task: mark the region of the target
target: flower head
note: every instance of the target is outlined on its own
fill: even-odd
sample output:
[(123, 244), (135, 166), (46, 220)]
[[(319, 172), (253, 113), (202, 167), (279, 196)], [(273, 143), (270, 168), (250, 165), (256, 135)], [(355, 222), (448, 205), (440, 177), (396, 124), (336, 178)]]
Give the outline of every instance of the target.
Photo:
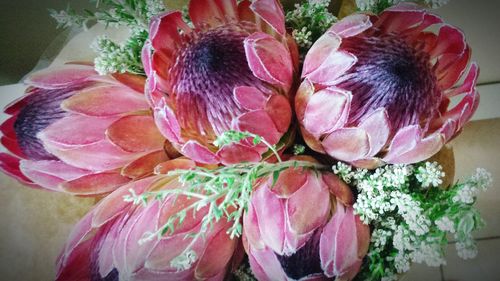
[(25, 82), (30, 86), (24, 96), (10, 104), (4, 111), (12, 116), (1, 125), (2, 143), (12, 154), (0, 153), (0, 168), (8, 174), (27, 184), (57, 191), (63, 191), (81, 195), (90, 195), (107, 193), (133, 179), (152, 173), (155, 165), (168, 159), (168, 154), (164, 151), (165, 139), (157, 129), (142, 90), (145, 80), (139, 76), (124, 74), (109, 76), (99, 76), (90, 65), (69, 64), (50, 68), (32, 74)]
[[(248, 210), (245, 214), (243, 222), (243, 239), (253, 272), (259, 280), (318, 280), (318, 278), (335, 277), (352, 279), (359, 270), (362, 259), (368, 250), (369, 238), (369, 227), (363, 224), (353, 212), (353, 208), (345, 205), (353, 204), (353, 197), (348, 186), (331, 173), (318, 173), (308, 170), (290, 168), (282, 172), (276, 180), (270, 179), (264, 181), (257, 186), (252, 196)], [(336, 199), (333, 204), (331, 197)]]
[(271, 144), (277, 144), (290, 127), (292, 113), (289, 101), (289, 93), (292, 87), (297, 66), (298, 56), (295, 45), (285, 31), (284, 16), (281, 6), (277, 0), (242, 1), (238, 5), (235, 0), (192, 0), (189, 5), (189, 13), (194, 29), (187, 25), (182, 19), (181, 12), (176, 11), (163, 14), (152, 21), (149, 39), (143, 50), (143, 61), (148, 79), (147, 94), (151, 105), (155, 110), (156, 123), (164, 135), (185, 155), (200, 163), (220, 163), (227, 164), (245, 161), (259, 161), (263, 152), (268, 150), (261, 146), (254, 146), (245, 141), (218, 149), (213, 144), (217, 136), (228, 130), (245, 131), (262, 136)]
[[(130, 183), (116, 190), (105, 198), (78, 223), (72, 232), (58, 261), (57, 281), (72, 280), (112, 280), (118, 276), (120, 280), (223, 280), (232, 263), (237, 261), (240, 255), (233, 256), (239, 244), (239, 239), (231, 239), (226, 233), (231, 224), (226, 219), (222, 219), (206, 229), (202, 229), (201, 219), (207, 211), (208, 206), (197, 211), (189, 210), (181, 223), (176, 223), (174, 229), (163, 232), (158, 236), (154, 234), (173, 216), (197, 199), (182, 195), (171, 195), (162, 200), (153, 200), (145, 204), (136, 204), (122, 200), (131, 192), (140, 195), (152, 190), (184, 189), (183, 185), (175, 178), (167, 178), (160, 176), (153, 176)], [(189, 234), (194, 234), (204, 232), (203, 236), (194, 238)]]
[[(383, 162), (398, 164), (414, 163), (428, 158), (440, 150), (442, 146), (456, 135), (476, 110), (480, 98), (475, 87), (479, 69), (474, 62), (466, 73), (470, 55), (470, 48), (465, 42), (464, 35), (457, 29), (442, 22), (440, 18), (410, 3), (403, 3), (387, 9), (378, 16), (362, 14), (351, 15), (334, 24), (312, 47), (306, 57), (302, 74), (303, 80), (295, 100), (297, 113), (304, 138), (312, 149), (358, 166), (373, 168)], [(461, 101), (449, 110), (450, 99), (462, 95)], [(439, 31), (435, 34), (428, 28), (437, 26)]]

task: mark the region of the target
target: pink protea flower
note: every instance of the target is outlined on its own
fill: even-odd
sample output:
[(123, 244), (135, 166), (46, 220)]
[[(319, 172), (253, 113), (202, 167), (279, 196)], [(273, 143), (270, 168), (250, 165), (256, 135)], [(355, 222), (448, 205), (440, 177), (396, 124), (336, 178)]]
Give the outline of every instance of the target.
[[(305, 59), (302, 75), (303, 80), (295, 100), (296, 111), (304, 138), (311, 148), (340, 160), (349, 162), (357, 166), (372, 168), (384, 162), (395, 164), (417, 162), (428, 158), (440, 150), (442, 146), (456, 135), (476, 110), (479, 100), (479, 95), (475, 87), (479, 69), (474, 62), (466, 73), (471, 51), (460, 30), (444, 23), (440, 18), (413, 4), (404, 3), (385, 10), (379, 15), (355, 14), (347, 17), (332, 26), (311, 48)], [(449, 110), (450, 98), (462, 95), (461, 101)], [(430, 28), (438, 29), (437, 34), (431, 32)]]
[[(72, 232), (58, 260), (57, 281), (96, 280), (223, 280), (230, 268), (237, 266), (242, 256), (238, 254), (240, 239), (230, 239), (226, 232), (232, 224), (222, 219), (207, 230), (205, 237), (194, 241), (185, 235), (199, 233), (201, 225), (200, 220), (207, 210), (203, 209), (194, 215), (189, 210), (182, 224), (176, 225), (174, 233), (167, 234), (161, 238), (139, 243), (146, 232), (153, 232), (162, 226), (169, 218), (197, 199), (180, 196), (175, 199), (173, 195), (162, 201), (152, 200), (145, 206), (123, 201), (123, 197), (133, 190), (138, 196), (156, 186), (161, 186), (161, 189), (177, 189), (183, 187), (177, 180), (154, 176), (130, 183), (118, 189), (106, 197), (78, 223)], [(181, 260), (175, 265), (174, 260), (182, 256), (187, 247), (191, 247), (185, 260)], [(190, 165), (188, 160), (171, 160), (179, 162), (186, 168)]]
[(1, 142), (12, 154), (0, 153), (0, 167), (4, 172), (29, 185), (57, 191), (63, 191), (81, 195), (91, 195), (107, 193), (135, 178), (139, 178), (152, 173), (155, 164), (168, 160), (167, 154), (164, 149), (165, 140), (156, 127), (146, 99), (142, 93), (145, 79), (135, 75), (125, 74), (110, 76), (99, 76), (90, 65), (76, 64), (69, 64), (50, 68), (32, 74), (25, 82), (29, 86), (24, 96), (7, 106), (5, 112), (12, 116), (0, 126), (2, 134)]
[(192, 0), (189, 5), (189, 13), (194, 29), (185, 23), (179, 11), (169, 12), (153, 19), (150, 28), (150, 37), (143, 50), (143, 61), (148, 79), (146, 90), (151, 105), (155, 110), (156, 123), (165, 137), (173, 143), (181, 153), (198, 162), (208, 164), (228, 164), (246, 161), (259, 161), (263, 152), (267, 150), (264, 146), (255, 146), (245, 140), (239, 143), (224, 146), (219, 149), (213, 145), (213, 141), (222, 133), (228, 130), (245, 131), (259, 135), (272, 145), (277, 144), (289, 129), (292, 113), (289, 101), (298, 62), (298, 52), (295, 44), (285, 32), (284, 12), (278, 0), (257, 0), (252, 3), (246, 0), (237, 4), (236, 0)]
[(354, 215), (351, 205), (354, 200), (349, 187), (334, 175), (330, 173), (317, 174), (317, 172), (291, 168), (281, 173), (274, 186), (271, 179), (262, 182), (253, 193), (250, 205), (244, 216), (243, 227), (243, 241), (254, 275), (260, 280), (324, 280), (335, 276), (340, 280), (351, 280), (359, 271), (362, 259), (368, 251), (369, 239), (369, 227), (363, 224), (358, 217)]

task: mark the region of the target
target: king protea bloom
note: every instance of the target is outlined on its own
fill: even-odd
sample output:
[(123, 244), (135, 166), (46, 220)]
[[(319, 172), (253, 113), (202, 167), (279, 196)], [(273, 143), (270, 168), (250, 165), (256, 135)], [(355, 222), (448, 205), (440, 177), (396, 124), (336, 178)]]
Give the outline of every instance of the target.
[(156, 237), (143, 241), (144, 235), (148, 232), (153, 232), (162, 227), (167, 220), (197, 199), (189, 198), (185, 196), (171, 196), (162, 201), (152, 200), (146, 205), (125, 202), (123, 198), (132, 191), (139, 195), (151, 190), (155, 185), (161, 189), (178, 189), (184, 187), (177, 180), (153, 176), (130, 183), (116, 190), (106, 197), (75, 226), (58, 260), (57, 281), (92, 280), (187, 280), (223, 280), (229, 270), (237, 266), (240, 255), (236, 255), (240, 239), (231, 239), (226, 232), (232, 224), (225, 219), (215, 222), (212, 228), (209, 227), (204, 236), (195, 240), (185, 237), (189, 234), (196, 234), (201, 231), (201, 220), (208, 208), (201, 209), (193, 215), (192, 210), (187, 212), (182, 224), (176, 224), (174, 232), (160, 238)]
[(218, 148), (213, 145), (214, 140), (227, 130), (246, 131), (261, 136), (269, 143), (273, 145), (277, 144), (290, 127), (292, 113), (289, 100), (298, 62), (298, 54), (296, 46), (285, 31), (284, 13), (278, 0), (257, 0), (252, 3), (246, 0), (237, 4), (236, 0), (192, 0), (189, 5), (189, 13), (193, 26), (191, 27), (183, 21), (181, 12), (175, 11), (166, 13), (152, 20), (148, 41), (143, 50), (143, 61), (148, 79), (146, 90), (150, 102), (155, 111), (155, 120), (163, 135), (175, 145), (181, 153), (200, 163), (211, 164), (223, 163), (228, 164), (246, 161), (253, 162), (261, 160), (261, 156), (267, 149), (263, 146), (255, 146), (246, 140)]
[[(428, 158), (440, 150), (442, 146), (454, 137), (471, 117), (478, 105), (479, 96), (475, 87), (479, 69), (475, 63), (468, 67), (471, 52), (461, 31), (443, 22), (440, 18), (413, 4), (404, 3), (387, 9), (379, 15), (355, 14), (347, 17), (336, 23), (312, 46), (305, 59), (302, 75), (303, 80), (295, 100), (296, 111), (304, 138), (312, 149), (358, 166), (373, 167), (385, 162), (395, 164), (414, 163)], [(461, 98), (453, 108), (449, 107), (452, 97)]]
[(145, 78), (128, 74), (119, 74), (112, 76), (99, 76), (90, 65), (76, 64), (69, 64), (50, 68), (31, 74), (24, 82), (29, 86), (24, 95), (6, 107), (5, 112), (12, 116), (0, 126), (2, 134), (1, 142), (12, 154), (0, 153), (0, 168), (8, 174), (29, 185), (57, 191), (65, 191), (80, 195), (90, 195), (107, 193), (132, 180), (152, 173), (155, 165), (167, 160), (168, 156), (164, 149), (165, 139), (157, 129), (148, 104), (143, 94)]
[(243, 241), (253, 273), (260, 280), (281, 281), (292, 280), (325, 280), (336, 276), (340, 280), (350, 280), (359, 272), (363, 257), (367, 254), (370, 238), (369, 227), (361, 222), (351, 206), (354, 200), (349, 187), (332, 173), (316, 173), (315, 171), (291, 168), (282, 172), (274, 184), (272, 178), (259, 184), (252, 195), (251, 202), (243, 220)]

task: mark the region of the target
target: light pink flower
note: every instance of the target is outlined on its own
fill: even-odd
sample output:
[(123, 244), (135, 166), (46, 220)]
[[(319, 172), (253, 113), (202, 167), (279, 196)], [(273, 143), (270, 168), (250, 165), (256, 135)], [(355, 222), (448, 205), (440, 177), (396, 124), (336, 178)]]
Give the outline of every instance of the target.
[(128, 74), (119, 74), (112, 76), (99, 76), (90, 65), (76, 64), (69, 64), (50, 68), (31, 74), (24, 82), (29, 86), (24, 96), (7, 106), (5, 113), (13, 115), (0, 126), (2, 143), (12, 154), (0, 153), (0, 168), (6, 173), (29, 185), (56, 191), (63, 191), (81, 195), (91, 195), (107, 193), (135, 178), (141, 177), (152, 173), (155, 165), (168, 159), (164, 149), (165, 140), (156, 127), (147, 102), (143, 94), (144, 78)]
[[(238, 251), (240, 239), (230, 239), (226, 232), (232, 224), (223, 218), (205, 232), (205, 237), (197, 239), (191, 246), (192, 238), (186, 238), (186, 234), (195, 234), (200, 231), (201, 219), (206, 212), (208, 207), (201, 210), (195, 214), (188, 212), (182, 224), (176, 224), (175, 231), (167, 234), (160, 239), (154, 238), (141, 244), (139, 242), (147, 231), (153, 232), (162, 227), (169, 217), (175, 214), (197, 199), (180, 196), (175, 199), (173, 195), (162, 201), (152, 200), (145, 206), (132, 204), (123, 200), (123, 196), (130, 194), (130, 189), (139, 195), (154, 188), (166, 189), (183, 188), (176, 179), (154, 176), (129, 183), (113, 192), (104, 199), (75, 226), (58, 260), (57, 281), (92, 280), (119, 280), (145, 280), (223, 280), (229, 270), (237, 266), (242, 256), (242, 250)], [(191, 259), (179, 267), (173, 265), (172, 261), (180, 256), (190, 244), (192, 253)], [(186, 160), (171, 160), (179, 162), (193, 162)]]
[[(387, 9), (379, 15), (355, 14), (347, 17), (336, 23), (312, 46), (305, 59), (302, 75), (303, 80), (295, 100), (296, 111), (304, 138), (312, 149), (327, 154), (336, 159), (349, 162), (357, 166), (372, 168), (384, 162), (395, 164), (417, 162), (428, 158), (440, 150), (442, 146), (456, 135), (476, 110), (479, 100), (479, 95), (475, 87), (479, 69), (474, 62), (469, 68), (470, 50), (461, 31), (442, 22), (440, 18), (413, 4), (403, 3)], [(461, 100), (454, 107), (449, 108), (451, 98), (460, 96)], [(438, 30), (436, 34), (430, 30)]]
[(163, 135), (175, 145), (181, 153), (198, 162), (208, 164), (230, 164), (245, 161), (261, 161), (261, 155), (267, 150), (264, 146), (255, 146), (246, 141), (225, 146), (219, 149), (213, 145), (213, 141), (222, 133), (228, 130), (247, 131), (261, 136), (271, 144), (277, 144), (289, 129), (292, 113), (289, 99), (298, 65), (298, 55), (296, 46), (285, 31), (284, 13), (278, 0), (257, 0), (252, 3), (246, 0), (237, 4), (236, 0), (192, 0), (189, 5), (189, 15), (195, 27), (191, 27), (183, 21), (180, 11), (168, 12), (152, 20), (149, 39), (143, 50), (143, 61), (148, 79), (146, 90), (150, 102), (155, 111), (155, 120)]
[(289, 169), (281, 173), (276, 183), (272, 185), (272, 179), (262, 182), (253, 193), (250, 206), (244, 216), (243, 227), (243, 242), (254, 274), (260, 281), (269, 280), (275, 281), (284, 280), (323, 280), (335, 276), (342, 280), (351, 280), (359, 271), (362, 259), (367, 253), (369, 241), (369, 229), (367, 225), (362, 224), (358, 217), (354, 215), (352, 207), (347, 205), (352, 204), (354, 199), (348, 186), (331, 173), (320, 173), (299, 169)]

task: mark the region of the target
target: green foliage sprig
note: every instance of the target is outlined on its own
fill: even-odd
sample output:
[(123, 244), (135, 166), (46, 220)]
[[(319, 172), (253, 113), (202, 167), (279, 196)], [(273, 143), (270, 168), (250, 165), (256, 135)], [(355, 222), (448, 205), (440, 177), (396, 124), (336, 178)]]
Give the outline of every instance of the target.
[(57, 22), (59, 27), (65, 28), (72, 27), (82, 27), (86, 29), (92, 24), (97, 22), (110, 27), (124, 27), (130, 30), (130, 36), (122, 43), (115, 42), (105, 37), (100, 37), (95, 40), (91, 47), (96, 51), (97, 55), (94, 61), (96, 70), (102, 75), (117, 72), (122, 73), (126, 72), (138, 74), (144, 74), (143, 66), (141, 60), (141, 50), (148, 36), (148, 29), (149, 23), (152, 17), (165, 11), (166, 8), (161, 0), (94, 0), (98, 11), (84, 10), (83, 14), (79, 14), (69, 7), (64, 11), (60, 11), (50, 10), (51, 15)]

